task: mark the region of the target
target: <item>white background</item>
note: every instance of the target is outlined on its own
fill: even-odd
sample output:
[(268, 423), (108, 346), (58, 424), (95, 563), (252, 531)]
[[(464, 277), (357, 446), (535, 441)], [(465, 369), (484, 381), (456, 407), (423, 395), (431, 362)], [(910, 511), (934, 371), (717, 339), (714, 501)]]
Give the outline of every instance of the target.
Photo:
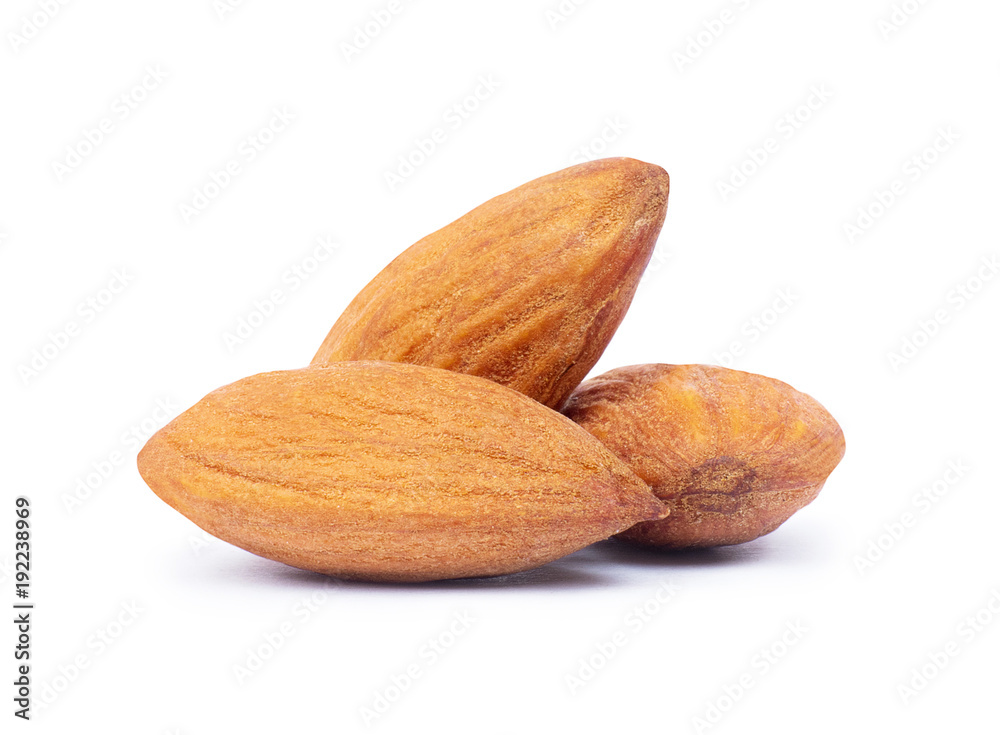
[[(987, 0), (908, 3), (901, 16), (889, 0), (826, 3), (768, 0), (662, 3), (644, 0), (482, 3), (402, 0), (387, 26), (369, 40), (357, 35), (388, 2), (246, 2), (223, 15), (211, 0), (151, 4), (108, 0), (59, 4), (9, 0), (0, 13), (0, 172), (0, 309), (3, 315), (3, 521), (0, 525), (3, 605), (13, 603), (13, 497), (31, 498), (34, 720), (16, 726), (45, 733), (390, 732), (884, 732), (997, 731), (1000, 634), (1000, 608), (997, 381), (999, 278), (984, 263), (997, 256), (999, 5)], [(721, 362), (784, 380), (818, 398), (844, 426), (848, 453), (817, 500), (770, 536), (741, 547), (681, 555), (651, 553), (604, 542), (535, 572), (499, 579), (413, 586), (335, 585), (208, 538), (146, 489), (134, 468), (138, 439), (166, 420), (156, 401), (182, 411), (216, 387), (253, 373), (305, 365), (352, 296), (399, 251), (494, 195), (579, 160), (621, 154), (664, 165), (673, 179), (668, 216), (653, 263), (625, 322), (595, 372), (642, 362)], [(277, 108), (295, 117), (251, 162), (240, 150)], [(231, 159), (242, 171), (193, 218), (181, 212)], [(284, 299), (240, 345), (225, 344), (241, 323), (278, 289)], [(14, 626), (3, 625), (4, 720), (12, 720)], [(396, 186), (386, 179), (438, 127), (444, 140)], [(260, 669), (240, 678), (240, 667), (284, 626), (291, 634)], [(625, 641), (581, 688), (568, 680), (616, 636)], [(367, 729), (363, 710), (387, 693), (396, 701)], [(913, 696), (900, 691), (924, 665), (934, 677)], [(310, 261), (319, 236), (339, 244), (324, 262)], [(397, 697), (391, 685), (411, 665), (421, 676)], [(82, 144), (105, 117), (113, 126), (91, 150)], [(446, 634), (458, 614), (475, 619), (456, 640)], [(430, 638), (452, 644), (435, 660), (422, 648)], [(878, 196), (897, 181), (896, 199), (880, 210)], [(930, 661), (953, 640), (942, 671)], [(128, 285), (104, 293), (117, 272)], [(287, 273), (316, 266), (304, 282)]]

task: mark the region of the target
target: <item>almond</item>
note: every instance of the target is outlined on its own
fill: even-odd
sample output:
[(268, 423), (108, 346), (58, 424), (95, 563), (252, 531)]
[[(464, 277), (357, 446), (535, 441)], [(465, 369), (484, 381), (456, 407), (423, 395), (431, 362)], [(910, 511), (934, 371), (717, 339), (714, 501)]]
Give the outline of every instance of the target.
[(666, 519), (641, 523), (620, 537), (642, 544), (673, 548), (706, 547), (742, 543), (773, 531), (795, 512), (813, 500), (845, 453), (845, 440), (839, 425), (818, 402), (781, 381), (741, 371), (702, 365), (639, 365), (610, 371), (579, 386), (569, 402), (564, 413), (593, 434), (634, 470), (672, 510)]
[(137, 461), (143, 479), (162, 499), (209, 533), (258, 555), (304, 569), (347, 578), (406, 582), (504, 574), (536, 567), (646, 520), (662, 517), (666, 510), (640, 479), (590, 435), (559, 414), (514, 391), (480, 378), (409, 364), (362, 361), (252, 376), (212, 392), (157, 433), (142, 450)]
[(626, 158), (591, 161), (538, 179), (491, 200), (410, 247), (387, 266), (355, 298), (330, 331), (313, 360), (313, 366), (348, 360), (380, 360), (427, 365), (486, 378), (518, 391), (550, 407), (559, 408), (600, 357), (628, 309), (664, 221), (670, 181), (663, 168)]

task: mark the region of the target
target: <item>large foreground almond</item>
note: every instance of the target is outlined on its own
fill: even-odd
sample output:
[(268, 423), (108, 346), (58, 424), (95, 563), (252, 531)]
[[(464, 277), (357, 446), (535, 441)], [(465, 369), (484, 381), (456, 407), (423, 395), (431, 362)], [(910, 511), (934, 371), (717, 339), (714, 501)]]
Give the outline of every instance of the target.
[(670, 179), (661, 167), (620, 157), (582, 164), (538, 179), (491, 200), (409, 248), (377, 275), (358, 295), (334, 325), (313, 360), (314, 366), (347, 360), (387, 360), (432, 366), (483, 377), (517, 390), (552, 408), (559, 408), (600, 357), (628, 309), (665, 218)]
[(844, 435), (834, 418), (813, 398), (778, 380), (740, 371), (705, 365), (639, 365), (610, 371), (581, 385), (568, 403), (564, 413), (592, 433), (625, 462), (666, 502), (671, 512), (666, 519), (638, 524), (620, 537), (637, 543), (673, 548), (706, 547), (743, 543), (770, 532), (816, 497), (845, 452)]
[(260, 374), (216, 390), (157, 433), (139, 453), (139, 470), (148, 485), (166, 502), (213, 535), (259, 555), (308, 570), (350, 578), (391, 581), (416, 581), (504, 574), (536, 567), (645, 520), (661, 517), (666, 510), (639, 479), (593, 437), (557, 413), (513, 391), (480, 378), (420, 366), (375, 362), (352, 362), (317, 368)]

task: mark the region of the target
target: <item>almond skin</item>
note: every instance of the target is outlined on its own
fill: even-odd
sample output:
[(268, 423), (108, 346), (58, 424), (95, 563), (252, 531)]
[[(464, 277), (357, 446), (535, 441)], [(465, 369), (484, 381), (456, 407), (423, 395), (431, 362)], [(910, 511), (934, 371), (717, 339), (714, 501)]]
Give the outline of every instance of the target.
[(313, 366), (348, 360), (381, 360), (425, 365), (488, 378), (557, 410), (597, 362), (628, 309), (665, 218), (670, 178), (661, 167), (626, 158), (591, 161), (538, 179), (491, 200), (410, 247), (378, 274), (356, 297), (330, 331), (313, 360)]
[(561, 415), (513, 391), (480, 378), (409, 364), (364, 361), (257, 375), (216, 390), (158, 432), (138, 454), (139, 473), (158, 496), (209, 533), (256, 554), (300, 568), (351, 579), (410, 582), (504, 574), (534, 568), (666, 512), (644, 483), (595, 439)]
[(672, 510), (666, 519), (641, 523), (618, 537), (632, 542), (675, 549), (720, 546), (746, 542), (773, 531), (798, 510), (813, 500), (845, 453), (845, 440), (839, 425), (817, 401), (780, 381), (749, 373), (713, 366), (656, 364), (619, 368), (584, 383), (576, 390), (563, 413), (590, 432), (630, 466)]

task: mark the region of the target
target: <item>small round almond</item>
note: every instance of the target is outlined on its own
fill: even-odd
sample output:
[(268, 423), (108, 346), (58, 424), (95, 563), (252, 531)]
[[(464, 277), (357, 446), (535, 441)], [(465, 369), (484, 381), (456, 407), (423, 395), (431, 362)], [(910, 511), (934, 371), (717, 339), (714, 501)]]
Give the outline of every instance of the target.
[(730, 545), (749, 541), (772, 531), (815, 498), (845, 453), (845, 441), (840, 426), (816, 400), (773, 378), (714, 366), (653, 364), (627, 367), (610, 371), (577, 387), (563, 413), (594, 435), (635, 471), (671, 509), (668, 518), (639, 524), (618, 536), (636, 543), (676, 549)]

